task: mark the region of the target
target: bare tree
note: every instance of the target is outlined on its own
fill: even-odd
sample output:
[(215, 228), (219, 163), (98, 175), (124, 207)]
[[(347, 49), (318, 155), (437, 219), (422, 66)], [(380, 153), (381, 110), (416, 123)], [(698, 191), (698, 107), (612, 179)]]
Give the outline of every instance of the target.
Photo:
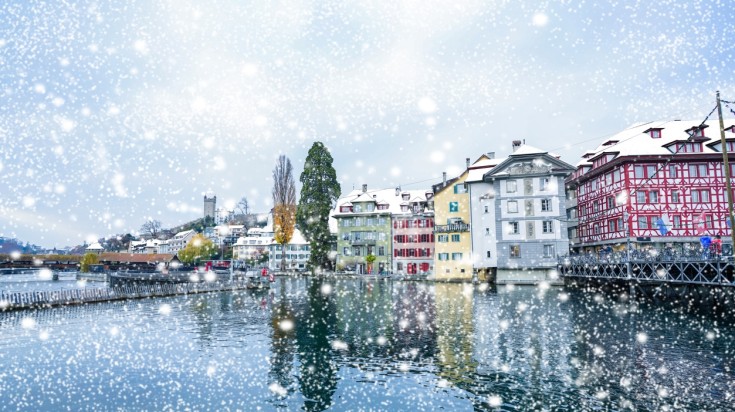
[(162, 226), (160, 221), (152, 219), (149, 219), (142, 225), (140, 230), (142, 234), (146, 235), (150, 235), (153, 240), (158, 237), (161, 231)]
[(286, 257), (286, 246), (292, 238), (295, 226), (296, 200), (296, 191), (291, 162), (286, 156), (281, 155), (278, 159), (275, 167), (273, 171), (273, 176), (274, 184), (272, 192), (274, 206), (273, 211), (274, 233), (276, 242), (282, 246), (281, 257), (281, 269), (285, 271)]
[(245, 196), (237, 203), (236, 207), (236, 211), (237, 211), (241, 214), (246, 216), (249, 215), (250, 211), (249, 202), (248, 200)]

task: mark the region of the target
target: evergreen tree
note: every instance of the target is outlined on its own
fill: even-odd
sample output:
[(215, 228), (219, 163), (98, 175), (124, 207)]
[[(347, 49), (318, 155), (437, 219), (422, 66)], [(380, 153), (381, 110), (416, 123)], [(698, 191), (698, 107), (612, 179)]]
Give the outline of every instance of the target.
[(331, 269), (329, 256), (331, 240), (328, 222), (330, 213), (341, 193), (341, 189), (336, 177), (336, 172), (332, 164), (333, 158), (322, 142), (315, 142), (309, 150), (300, 179), (302, 186), (300, 199), (297, 210), (296, 221), (301, 231), (310, 244), (311, 251), (309, 265), (312, 271), (319, 268), (324, 269)]

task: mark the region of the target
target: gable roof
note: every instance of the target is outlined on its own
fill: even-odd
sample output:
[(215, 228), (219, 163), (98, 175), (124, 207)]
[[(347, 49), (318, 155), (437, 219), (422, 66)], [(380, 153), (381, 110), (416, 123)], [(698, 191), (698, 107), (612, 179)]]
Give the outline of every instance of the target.
[(511, 166), (520, 162), (536, 159), (541, 159), (550, 166), (550, 172), (553, 174), (571, 174), (575, 169), (575, 167), (563, 161), (556, 156), (542, 150), (529, 145), (524, 144), (507, 158), (483, 175), (483, 178), (494, 177), (502, 175), (509, 175), (508, 170)]

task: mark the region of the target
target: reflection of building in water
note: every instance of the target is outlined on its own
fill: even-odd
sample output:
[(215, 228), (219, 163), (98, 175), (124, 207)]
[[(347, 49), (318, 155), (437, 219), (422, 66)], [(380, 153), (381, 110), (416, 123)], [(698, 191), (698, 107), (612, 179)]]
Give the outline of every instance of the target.
[[(478, 332), (474, 340), (474, 359), (478, 359), (477, 374), (491, 380), (500, 387), (543, 388), (553, 382), (553, 393), (577, 392), (571, 377), (572, 369), (570, 365), (571, 351), (575, 341), (568, 312), (560, 309), (559, 290), (553, 289), (541, 295), (537, 287), (499, 287), (496, 294), (475, 301), (474, 318)], [(518, 391), (508, 392), (502, 400), (517, 405), (524, 405), (529, 409), (547, 407), (550, 399), (533, 399), (541, 393), (540, 389), (535, 392)], [(542, 402), (534, 407), (530, 405), (534, 402)], [(478, 388), (482, 391), (488, 388)]]
[[(437, 338), (438, 358), (440, 369), (440, 375), (454, 384), (469, 383), (473, 381), (477, 363), (473, 358), (473, 337), (474, 333), (473, 306), (473, 294), (472, 287), (461, 284), (435, 284), (435, 321)], [(465, 293), (464, 287), (470, 288), (468, 293)]]

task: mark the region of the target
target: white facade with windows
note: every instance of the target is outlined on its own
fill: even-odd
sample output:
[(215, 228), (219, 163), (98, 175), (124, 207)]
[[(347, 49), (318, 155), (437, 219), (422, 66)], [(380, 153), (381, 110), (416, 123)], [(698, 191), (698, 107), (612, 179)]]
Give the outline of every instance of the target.
[(554, 283), (558, 282), (555, 272), (557, 255), (568, 251), (564, 180), (575, 168), (545, 151), (513, 142), (516, 149), (508, 158), (497, 161), (480, 176), (472, 176), (468, 179), (471, 197), (473, 246), (473, 261), (476, 268), (484, 268), (489, 272), (494, 272), (497, 283), (521, 283), (547, 281)]

